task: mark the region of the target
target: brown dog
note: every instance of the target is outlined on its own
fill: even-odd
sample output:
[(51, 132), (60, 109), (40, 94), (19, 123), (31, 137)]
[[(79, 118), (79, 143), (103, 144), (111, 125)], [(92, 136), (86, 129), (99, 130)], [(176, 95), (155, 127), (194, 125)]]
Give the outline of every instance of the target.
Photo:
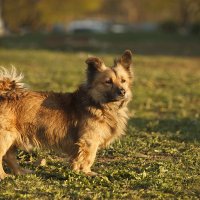
[(21, 168), (17, 163), (15, 152), (16, 148), (28, 150), (34, 147), (50, 148), (66, 153), (69, 157), (74, 171), (81, 171), (89, 175), (95, 174), (90, 169), (95, 159), (97, 150), (108, 145), (124, 133), (128, 117), (127, 114), (127, 104), (130, 100), (132, 95), (130, 90), (132, 79), (131, 65), (132, 63), (132, 52), (127, 49), (119, 59), (115, 60), (114, 66), (109, 68), (105, 66), (103, 62), (97, 57), (91, 57), (86, 60), (87, 66), (87, 79), (85, 83), (81, 85), (75, 92), (71, 93), (36, 92), (28, 90), (20, 81), (23, 77), (17, 76), (14, 68), (10, 73), (3, 68), (0, 74), (0, 179), (4, 179), (7, 175), (4, 171), (2, 165), (3, 158), (15, 174), (24, 174), (30, 171)]

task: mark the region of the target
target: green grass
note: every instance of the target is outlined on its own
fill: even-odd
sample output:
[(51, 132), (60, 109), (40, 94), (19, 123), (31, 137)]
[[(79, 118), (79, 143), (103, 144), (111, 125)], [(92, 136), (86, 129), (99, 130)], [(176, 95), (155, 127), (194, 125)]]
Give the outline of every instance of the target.
[[(135, 81), (133, 87), (133, 99), (130, 105), (130, 119), (128, 125), (127, 134), (121, 140), (116, 142), (110, 147), (99, 152), (95, 163), (92, 169), (102, 175), (95, 177), (87, 177), (82, 174), (76, 174), (72, 172), (64, 156), (59, 157), (55, 152), (35, 151), (29, 154), (20, 150), (18, 156), (20, 165), (35, 171), (33, 175), (19, 176), (13, 176), (0, 182), (0, 199), (200, 199), (200, 83), (199, 79), (200, 75), (200, 58), (196, 57), (156, 56), (147, 56), (135, 55), (134, 62)], [(20, 49), (22, 50), (1, 48), (0, 51), (0, 64), (8, 67), (12, 64), (16, 66), (18, 70), (23, 72), (25, 76), (25, 82), (34, 90), (73, 91), (84, 79), (85, 66), (84, 62), (89, 53), (83, 52), (72, 53), (44, 50)], [(39, 155), (47, 159), (47, 166), (34, 167), (33, 163), (37, 160)], [(104, 54), (98, 53), (97, 55), (103, 58), (108, 65), (111, 65), (113, 58), (117, 54)]]
[(5, 48), (12, 49), (43, 49), (54, 50), (77, 51), (89, 51), (107, 53), (113, 52), (114, 53), (119, 53), (125, 49), (129, 48), (135, 50), (137, 54), (154, 55), (166, 55), (189, 56), (200, 56), (200, 39), (199, 35), (182, 35), (175, 33), (151, 32), (132, 32), (134, 33), (112, 34), (91, 34), (87, 33), (83, 34), (57, 34), (53, 33), (49, 34), (45, 33), (30, 34), (19, 36), (12, 35), (0, 39), (0, 46)]

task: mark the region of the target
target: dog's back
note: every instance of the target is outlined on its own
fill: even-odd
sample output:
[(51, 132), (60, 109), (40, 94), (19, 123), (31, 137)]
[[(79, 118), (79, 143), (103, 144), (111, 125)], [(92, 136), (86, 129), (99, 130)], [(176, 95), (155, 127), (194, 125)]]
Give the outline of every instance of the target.
[[(23, 77), (20, 73), (19, 77), (16, 73), (15, 67), (11, 69), (10, 74), (6, 69), (2, 69), (0, 79), (0, 137), (6, 138), (7, 137), (12, 138), (12, 144), (23, 149), (28, 150), (35, 146), (38, 147), (50, 146), (53, 148), (62, 148), (63, 145), (59, 144), (65, 139), (67, 130), (67, 113), (64, 111), (66, 106), (71, 103), (71, 94), (63, 94), (47, 92), (34, 92), (26, 89), (21, 81)], [(3, 136), (1, 132), (5, 132), (6, 129), (9, 133)], [(70, 115), (70, 110), (68, 110), (68, 115)], [(69, 138), (65, 140), (70, 142)]]

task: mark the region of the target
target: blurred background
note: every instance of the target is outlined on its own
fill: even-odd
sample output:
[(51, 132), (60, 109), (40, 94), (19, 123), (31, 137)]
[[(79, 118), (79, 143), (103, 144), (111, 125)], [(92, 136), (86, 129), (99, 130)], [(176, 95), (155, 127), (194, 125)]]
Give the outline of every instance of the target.
[(0, 0), (0, 46), (8, 48), (38, 48), (66, 50), (96, 51), (105, 52), (115, 52), (123, 50), (125, 48), (135, 49), (137, 54), (165, 54), (188, 55), (200, 55), (200, 49), (199, 44), (200, 38), (200, 0), (154, 0), (152, 1), (146, 0), (56, 0)]

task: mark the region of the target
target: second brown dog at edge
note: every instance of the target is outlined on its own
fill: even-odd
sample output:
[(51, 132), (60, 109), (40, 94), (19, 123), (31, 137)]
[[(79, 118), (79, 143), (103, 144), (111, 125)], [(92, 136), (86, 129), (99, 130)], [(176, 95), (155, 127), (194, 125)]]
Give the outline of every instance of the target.
[(5, 161), (15, 174), (25, 174), (31, 171), (24, 169), (18, 165), (16, 157), (16, 148), (29, 151), (33, 148), (44, 148), (63, 152), (69, 157), (73, 171), (82, 172), (88, 175), (96, 175), (91, 171), (91, 167), (94, 162), (96, 156), (97, 150), (105, 147), (125, 133), (126, 126), (128, 118), (128, 112), (127, 103), (132, 99), (131, 88), (133, 79), (132, 66), (132, 54), (130, 50), (126, 50), (120, 58), (115, 59), (113, 67), (106, 67), (102, 60), (97, 57), (91, 57), (86, 60), (87, 67), (86, 80), (83, 84), (81, 84), (75, 92), (71, 93), (38, 92), (27, 89), (21, 81), (22, 76), (16, 74), (14, 67), (10, 72), (3, 68), (0, 73), (0, 179), (4, 179), (7, 175), (3, 168), (3, 161)]

